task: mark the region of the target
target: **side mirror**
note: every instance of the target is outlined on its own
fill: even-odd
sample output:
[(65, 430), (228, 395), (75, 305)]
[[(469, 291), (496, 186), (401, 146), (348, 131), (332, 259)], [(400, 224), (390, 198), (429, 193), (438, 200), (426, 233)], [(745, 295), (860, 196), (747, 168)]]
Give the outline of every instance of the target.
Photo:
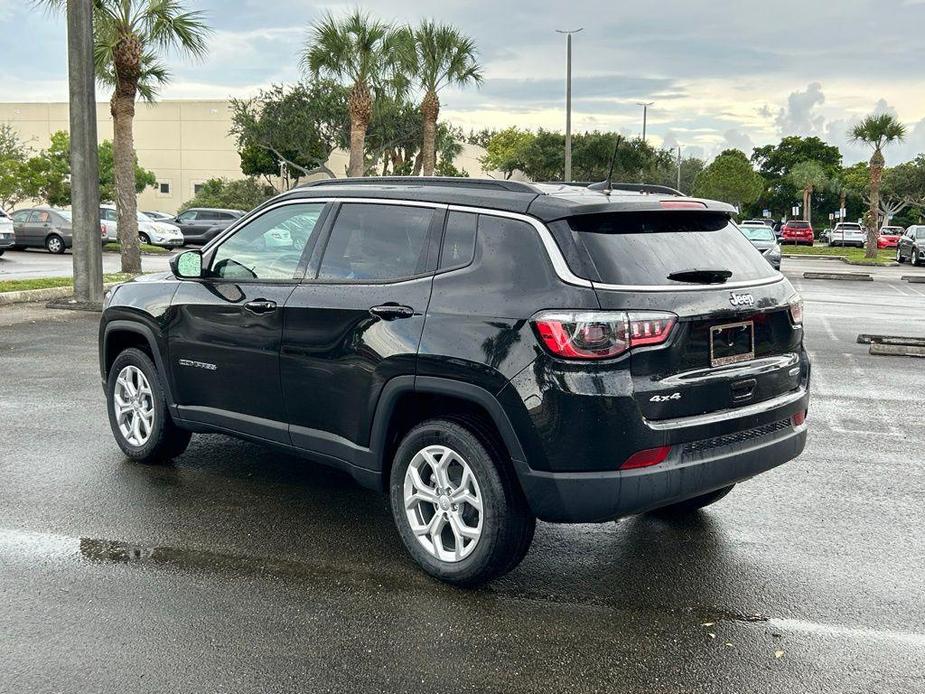
[(190, 250), (181, 253), (173, 257), (170, 262), (170, 266), (174, 275), (179, 278), (200, 278), (202, 275), (202, 253), (198, 250)]

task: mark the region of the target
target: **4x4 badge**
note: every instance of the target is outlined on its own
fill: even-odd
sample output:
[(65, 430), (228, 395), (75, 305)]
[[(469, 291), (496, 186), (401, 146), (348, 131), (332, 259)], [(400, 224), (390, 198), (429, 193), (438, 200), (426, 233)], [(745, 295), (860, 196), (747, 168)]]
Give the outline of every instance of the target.
[(735, 307), (744, 306), (752, 306), (755, 302), (754, 297), (749, 293), (738, 293), (732, 292), (729, 299), (731, 304)]

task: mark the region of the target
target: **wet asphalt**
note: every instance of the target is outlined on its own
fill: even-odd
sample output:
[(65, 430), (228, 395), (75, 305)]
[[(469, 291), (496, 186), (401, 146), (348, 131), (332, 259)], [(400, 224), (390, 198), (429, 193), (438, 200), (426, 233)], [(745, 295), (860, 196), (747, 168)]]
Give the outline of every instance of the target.
[(111, 439), (96, 363), (97, 315), (18, 307), (0, 310), (0, 692), (925, 692), (925, 360), (870, 356), (854, 339), (859, 332), (925, 336), (925, 285), (910, 285), (888, 276), (871, 283), (795, 280), (807, 301), (807, 342), (815, 363), (810, 442), (801, 458), (741, 485), (717, 505), (683, 522), (643, 516), (603, 525), (539, 525), (532, 549), (518, 570), (484, 588), (469, 592), (442, 586), (418, 572), (404, 553), (383, 499), (327, 468), (222, 436), (195, 436), (189, 450), (170, 467), (144, 467), (127, 462)]

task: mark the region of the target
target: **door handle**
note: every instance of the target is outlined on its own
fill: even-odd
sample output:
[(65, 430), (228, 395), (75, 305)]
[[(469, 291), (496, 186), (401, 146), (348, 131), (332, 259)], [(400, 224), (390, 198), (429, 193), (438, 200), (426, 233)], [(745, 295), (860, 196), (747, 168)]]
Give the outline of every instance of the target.
[(244, 308), (257, 315), (269, 313), (275, 311), (277, 305), (274, 301), (258, 299), (245, 303)]
[(393, 320), (412, 317), (415, 313), (412, 307), (390, 303), (372, 307), (368, 311), (373, 315), (379, 317), (385, 320)]

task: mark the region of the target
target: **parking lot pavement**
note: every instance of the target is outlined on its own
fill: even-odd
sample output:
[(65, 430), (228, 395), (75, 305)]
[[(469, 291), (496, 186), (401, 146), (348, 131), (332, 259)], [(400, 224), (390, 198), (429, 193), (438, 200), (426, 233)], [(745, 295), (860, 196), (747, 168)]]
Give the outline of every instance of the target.
[(481, 590), (466, 592), (424, 578), (404, 555), (383, 500), (334, 471), (222, 436), (196, 436), (188, 452), (167, 468), (128, 464), (111, 439), (96, 367), (96, 316), (25, 310), (0, 326), (0, 691), (432, 692), (908, 692), (925, 690), (925, 544), (921, 538), (925, 508), (925, 367), (916, 359), (871, 356), (854, 339), (862, 331), (925, 336), (925, 300), (900, 281), (832, 282), (795, 279), (806, 301), (807, 344), (815, 361), (810, 442), (801, 458), (740, 486), (714, 507), (683, 523), (643, 516), (603, 525), (539, 526), (532, 550), (517, 571)]
[[(28, 250), (12, 251), (7, 250), (0, 258), (0, 280), (31, 279), (45, 277), (71, 276), (73, 272), (73, 258), (70, 251), (60, 255), (51, 254), (43, 250), (32, 249)], [(144, 272), (159, 272), (169, 270), (169, 260), (173, 253), (159, 255), (142, 255), (142, 268)], [(121, 271), (121, 262), (119, 253), (103, 252), (103, 273), (115, 273)]]

